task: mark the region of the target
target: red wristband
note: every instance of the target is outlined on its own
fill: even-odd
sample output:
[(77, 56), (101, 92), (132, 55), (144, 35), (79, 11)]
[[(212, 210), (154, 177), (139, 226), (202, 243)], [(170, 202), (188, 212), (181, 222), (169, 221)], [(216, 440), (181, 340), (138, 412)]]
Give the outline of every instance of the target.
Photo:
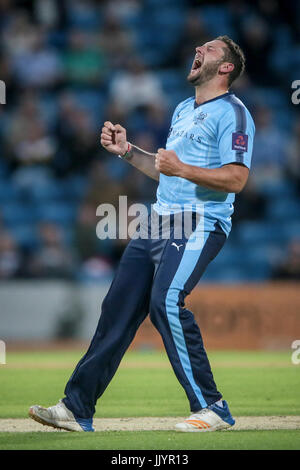
[(122, 158), (124, 159), (127, 159), (131, 150), (131, 145), (128, 141), (128, 146), (127, 150), (123, 156), (122, 154)]

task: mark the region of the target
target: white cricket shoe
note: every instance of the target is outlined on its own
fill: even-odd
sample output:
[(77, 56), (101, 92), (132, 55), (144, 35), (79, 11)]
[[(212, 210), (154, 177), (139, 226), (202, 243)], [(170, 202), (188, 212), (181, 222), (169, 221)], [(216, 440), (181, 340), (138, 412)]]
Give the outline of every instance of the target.
[(31, 406), (29, 410), (29, 417), (38, 422), (44, 425), (47, 425), (59, 429), (63, 429), (69, 431), (87, 431), (94, 431), (92, 424), (92, 419), (87, 419), (75, 418), (74, 414), (66, 407), (61, 399), (58, 404), (47, 408), (37, 405)]
[(229, 428), (235, 424), (235, 421), (230, 413), (229, 408), (227, 402), (223, 399), (223, 407), (213, 404), (203, 409), (198, 412), (194, 413), (187, 419), (183, 422), (176, 424), (175, 427), (176, 431), (187, 432), (208, 432), (225, 429)]

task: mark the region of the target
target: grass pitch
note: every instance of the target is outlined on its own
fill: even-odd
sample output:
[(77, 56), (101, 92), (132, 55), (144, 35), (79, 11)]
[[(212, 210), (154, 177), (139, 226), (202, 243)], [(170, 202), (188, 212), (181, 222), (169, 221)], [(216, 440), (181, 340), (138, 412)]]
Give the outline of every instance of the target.
[(77, 433), (58, 432), (54, 433), (0, 433), (0, 449), (13, 450), (71, 450), (75, 449), (86, 450), (199, 450), (292, 450), (300, 450), (300, 440), (299, 431), (285, 430), (277, 431), (250, 431), (230, 432), (198, 433), (178, 433), (165, 431), (113, 432)]
[[(0, 433), (0, 449), (137, 449), (182, 449), (300, 449), (300, 430), (275, 430), (273, 431), (244, 431), (188, 434), (165, 431), (114, 432), (78, 433), (54, 432)], [(263, 352), (219, 351), (208, 353), (218, 388), (229, 403), (232, 415), (240, 416), (300, 415), (299, 389), (300, 385), (300, 366), (292, 365), (290, 352)], [(118, 371), (103, 396), (98, 402), (96, 417), (185, 416), (189, 415), (189, 407), (184, 391), (178, 383), (164, 352), (127, 352)], [(54, 405), (64, 394), (64, 387), (74, 368), (84, 351), (67, 351), (14, 353), (7, 351), (7, 365), (0, 365), (0, 418), (27, 418), (28, 409), (31, 404)]]

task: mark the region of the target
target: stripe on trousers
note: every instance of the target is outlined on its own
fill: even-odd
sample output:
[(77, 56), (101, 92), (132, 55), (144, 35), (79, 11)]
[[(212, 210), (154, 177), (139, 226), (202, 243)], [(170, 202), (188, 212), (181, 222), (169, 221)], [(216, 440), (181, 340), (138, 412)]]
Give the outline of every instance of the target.
[[(207, 404), (199, 387), (196, 383), (193, 374), (189, 356), (179, 316), (180, 312), (178, 304), (178, 293), (182, 291), (186, 282), (191, 275), (201, 255), (202, 251), (210, 232), (203, 232), (203, 219), (202, 219), (194, 232), (190, 236), (186, 245), (184, 253), (175, 275), (166, 295), (165, 306), (168, 320), (172, 335), (180, 361), (187, 378), (191, 385), (194, 392), (203, 408), (207, 407)], [(193, 243), (199, 243), (199, 250), (191, 249)]]

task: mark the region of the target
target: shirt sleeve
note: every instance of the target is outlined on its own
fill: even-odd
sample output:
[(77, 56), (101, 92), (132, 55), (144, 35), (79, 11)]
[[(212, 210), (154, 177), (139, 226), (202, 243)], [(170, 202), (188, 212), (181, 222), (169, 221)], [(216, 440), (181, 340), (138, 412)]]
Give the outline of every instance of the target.
[(171, 128), (178, 117), (181, 108), (183, 103), (182, 102), (178, 104), (175, 109), (172, 116), (171, 121)]
[(253, 143), (255, 131), (255, 126), (252, 118), (250, 114), (244, 106), (237, 105), (222, 116), (219, 122), (218, 133), (218, 146), (222, 166), (223, 165), (231, 163), (238, 163), (246, 165), (250, 170), (253, 147)]

